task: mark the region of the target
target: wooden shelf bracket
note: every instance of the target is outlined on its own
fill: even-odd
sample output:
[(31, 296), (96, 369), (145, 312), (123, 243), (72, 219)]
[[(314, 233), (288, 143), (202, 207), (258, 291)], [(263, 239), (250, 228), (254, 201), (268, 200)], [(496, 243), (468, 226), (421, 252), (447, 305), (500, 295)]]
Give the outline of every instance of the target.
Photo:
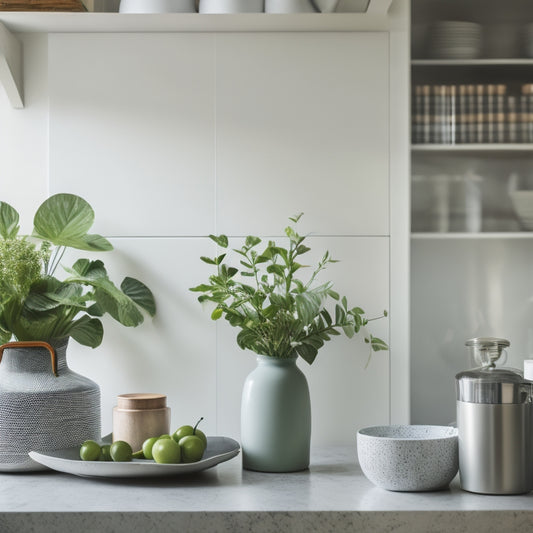
[(1, 21), (0, 24), (0, 83), (4, 88), (12, 107), (19, 109), (24, 108), (23, 97), (22, 60), (22, 44), (5, 26)]

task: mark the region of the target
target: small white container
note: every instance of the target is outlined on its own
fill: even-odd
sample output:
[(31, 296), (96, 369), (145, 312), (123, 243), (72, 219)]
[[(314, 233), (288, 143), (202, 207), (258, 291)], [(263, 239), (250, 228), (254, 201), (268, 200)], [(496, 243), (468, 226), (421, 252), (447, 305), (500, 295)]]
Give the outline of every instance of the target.
[(121, 0), (119, 8), (119, 13), (191, 13), (196, 12), (195, 1), (193, 0)]
[(337, 7), (339, 0), (314, 0), (314, 2), (318, 8), (322, 13), (333, 12), (334, 12)]
[(228, 13), (259, 13), (264, 11), (264, 0), (200, 0), (199, 7), (199, 13), (221, 14)]
[(528, 380), (533, 381), (533, 359), (528, 359), (524, 360), (524, 378)]
[(301, 13), (303, 12), (316, 13), (316, 11), (312, 4), (309, 0), (265, 0), (265, 13)]
[(165, 395), (157, 394), (124, 394), (117, 397), (117, 406), (113, 408), (113, 441), (121, 440), (129, 443), (135, 453), (142, 448), (143, 443), (146, 439), (170, 433), (170, 408), (166, 406), (167, 399)]
[(348, 12), (363, 13), (367, 11), (369, 0), (340, 0), (336, 9), (337, 12)]

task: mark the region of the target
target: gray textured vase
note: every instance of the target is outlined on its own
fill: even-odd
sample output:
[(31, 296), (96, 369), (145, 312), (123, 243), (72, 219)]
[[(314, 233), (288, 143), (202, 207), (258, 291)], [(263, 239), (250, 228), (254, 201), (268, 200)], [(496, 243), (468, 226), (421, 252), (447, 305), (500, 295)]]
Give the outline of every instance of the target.
[(296, 364), (296, 358), (283, 359), (257, 355), (257, 367), (247, 377), (243, 389), (241, 411), (241, 443), (244, 468), (264, 472), (292, 472), (306, 469), (309, 465), (311, 426), (311, 412), (309, 390), (306, 378)]
[[(100, 388), (93, 381), (70, 370), (66, 360), (67, 338), (52, 347), (43, 343), (8, 343), (0, 348), (0, 472), (15, 472), (46, 469), (28, 457), (30, 450), (45, 451), (78, 445), (86, 439), (99, 439), (101, 435)], [(39, 344), (39, 346), (28, 346), (28, 344)]]

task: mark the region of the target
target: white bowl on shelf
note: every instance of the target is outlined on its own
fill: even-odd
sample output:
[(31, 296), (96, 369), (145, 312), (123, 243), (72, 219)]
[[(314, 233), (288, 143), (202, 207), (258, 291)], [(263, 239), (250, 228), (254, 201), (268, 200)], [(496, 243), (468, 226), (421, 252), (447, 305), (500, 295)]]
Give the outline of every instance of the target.
[(323, 13), (334, 12), (336, 9), (339, 2), (339, 0), (314, 0), (314, 2), (317, 8)]
[(510, 192), (510, 196), (514, 210), (523, 228), (530, 231), (533, 231), (533, 190), (518, 190)]
[(199, 13), (208, 14), (246, 13), (259, 13), (264, 11), (264, 0), (200, 0), (199, 5)]
[(121, 0), (119, 8), (119, 13), (191, 13), (196, 12), (195, 0)]
[(265, 13), (316, 13), (316, 10), (310, 0), (265, 0)]
[(369, 0), (339, 0), (336, 10), (338, 12), (343, 12), (362, 13), (366, 12), (369, 4)]

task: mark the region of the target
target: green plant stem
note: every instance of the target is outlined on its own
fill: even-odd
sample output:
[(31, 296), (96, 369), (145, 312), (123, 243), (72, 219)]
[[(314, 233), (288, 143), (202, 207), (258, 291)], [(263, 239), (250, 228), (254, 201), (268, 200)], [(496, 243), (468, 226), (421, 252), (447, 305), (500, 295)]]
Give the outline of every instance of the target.
[(289, 249), (289, 254), (286, 262), (285, 262), (288, 272), (288, 276), (286, 276), (286, 284), (285, 288), (286, 292), (286, 296), (290, 294), (290, 290), (292, 285), (292, 281), (293, 275), (292, 271), (291, 266), (294, 262), (296, 255), (294, 255), (295, 247), (293, 242), (291, 239)]
[(60, 263), (66, 250), (66, 246), (58, 246), (54, 251), (51, 257), (50, 261), (48, 265), (49, 270), (46, 275), (53, 276), (55, 271)]

